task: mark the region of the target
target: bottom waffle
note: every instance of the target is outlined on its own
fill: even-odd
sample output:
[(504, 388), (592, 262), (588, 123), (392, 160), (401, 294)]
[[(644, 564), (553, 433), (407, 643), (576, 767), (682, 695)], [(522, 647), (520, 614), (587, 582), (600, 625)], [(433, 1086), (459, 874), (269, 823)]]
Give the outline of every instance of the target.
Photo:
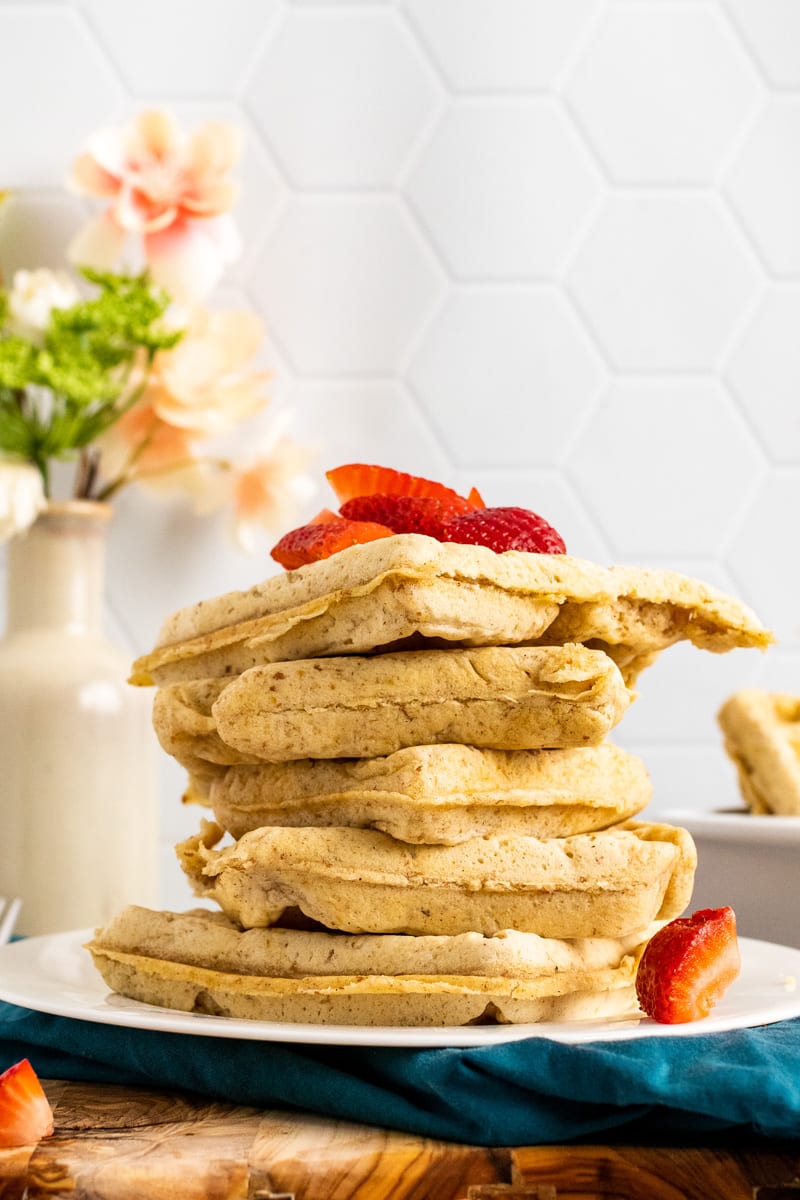
[(88, 948), (103, 979), (115, 991), (144, 1002), (186, 1011), (257, 1020), (358, 1025), (441, 1026), (488, 1022), (514, 1023), (616, 1017), (636, 1012), (635, 973), (642, 951), (659, 924), (621, 938), (554, 940), (507, 930), (487, 938), (474, 932), (451, 937), (359, 936), (278, 928), (242, 931), (221, 914), (201, 910), (177, 914), (130, 907), (97, 933)]

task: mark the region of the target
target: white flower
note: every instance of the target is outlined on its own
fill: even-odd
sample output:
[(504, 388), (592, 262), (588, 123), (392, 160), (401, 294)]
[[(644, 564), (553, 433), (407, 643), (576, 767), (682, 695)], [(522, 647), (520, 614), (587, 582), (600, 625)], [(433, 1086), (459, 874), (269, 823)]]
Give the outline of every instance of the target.
[(4, 541), (11, 537), (24, 531), (34, 522), (37, 516), (46, 506), (42, 477), (39, 471), (29, 463), (18, 460), (0, 458), (0, 541)]
[(19, 270), (15, 272), (11, 291), (8, 296), (8, 316), (7, 327), (10, 332), (39, 343), (53, 308), (68, 308), (79, 300), (79, 293), (68, 274), (44, 269), (32, 270)]

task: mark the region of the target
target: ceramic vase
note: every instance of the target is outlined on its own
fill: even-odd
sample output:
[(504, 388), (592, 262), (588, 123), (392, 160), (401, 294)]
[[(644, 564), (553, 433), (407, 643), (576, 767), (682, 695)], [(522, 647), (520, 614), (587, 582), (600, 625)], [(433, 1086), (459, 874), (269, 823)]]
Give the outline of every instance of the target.
[(112, 509), (106, 504), (78, 501), (50, 505), (26, 533), (8, 543), (8, 614), (6, 638), (0, 645), (0, 896), (23, 898), (19, 932), (29, 935), (95, 927), (127, 903), (157, 904), (157, 794), (156, 747), (150, 719), (152, 696), (126, 683), (131, 656), (108, 642), (103, 630), (105, 545)]

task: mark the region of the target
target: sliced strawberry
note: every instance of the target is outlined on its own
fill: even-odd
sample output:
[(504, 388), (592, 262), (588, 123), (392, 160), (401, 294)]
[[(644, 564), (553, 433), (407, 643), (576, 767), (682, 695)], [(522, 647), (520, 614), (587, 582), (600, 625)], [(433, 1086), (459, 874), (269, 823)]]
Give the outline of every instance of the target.
[(468, 494), (467, 498), (472, 508), (485, 508), (486, 506), (484, 501), (480, 493), (477, 488), (472, 487)]
[(443, 540), (453, 542), (485, 546), (499, 553), (511, 550), (539, 553), (561, 554), (566, 552), (565, 543), (559, 534), (546, 520), (530, 510), (514, 507), (494, 507), (474, 510), (456, 517), (446, 523), (443, 533)]
[(637, 997), (644, 1012), (660, 1023), (683, 1023), (700, 1019), (707, 1015), (739, 973), (741, 965), (734, 911), (729, 907), (696, 911), (691, 917), (676, 919), (664, 927), (650, 940), (639, 963), (636, 980)]
[(326, 558), (348, 547), (385, 537), (393, 536), (394, 531), (386, 526), (372, 522), (348, 520), (341, 517), (302, 526), (285, 534), (271, 551), (271, 557), (288, 570)]
[[(399, 495), (448, 499), (463, 499), (453, 490), (439, 483), (389, 468), (368, 464), (352, 463), (327, 471), (326, 475), (341, 505), (354, 498), (376, 495)], [(467, 507), (477, 507), (476, 501), (467, 501)]]
[(387, 526), (397, 533), (420, 533), (443, 541), (444, 524), (456, 516), (473, 510), (468, 500), (455, 496), (443, 498), (377, 494), (369, 496), (356, 497), (341, 504), (341, 515), (349, 519), (363, 521), (374, 521)]
[(54, 1127), (52, 1110), (38, 1078), (28, 1059), (24, 1059), (10, 1067), (0, 1075), (0, 1148), (34, 1144), (44, 1137), (51, 1135)]

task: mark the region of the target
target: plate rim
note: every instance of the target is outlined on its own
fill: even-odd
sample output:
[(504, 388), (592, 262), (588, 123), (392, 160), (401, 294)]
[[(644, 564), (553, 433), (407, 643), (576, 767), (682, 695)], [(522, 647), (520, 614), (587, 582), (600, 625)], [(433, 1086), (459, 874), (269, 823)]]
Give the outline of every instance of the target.
[[(786, 980), (800, 980), (800, 948), (740, 936), (743, 962), (749, 971), (754, 969), (749, 959), (775, 958), (773, 986), (777, 991), (781, 974), (777, 966), (778, 955), (788, 955), (787, 969), (783, 973), (783, 993), (778, 992), (767, 1009), (757, 1007), (732, 1017), (728, 1012), (731, 996), (736, 996), (736, 983), (715, 1011), (704, 1020), (676, 1026), (660, 1025), (644, 1017), (533, 1024), (434, 1027), (313, 1025), (256, 1021), (183, 1012), (121, 998), (125, 1008), (108, 1003), (112, 994), (97, 974), (97, 997), (78, 1009), (66, 999), (60, 1003), (24, 995), (18, 987), (7, 986), (0, 971), (0, 1000), (37, 1011), (103, 1025), (198, 1036), (226, 1037), (241, 1040), (309, 1045), (389, 1047), (415, 1049), (450, 1048), (475, 1049), (535, 1038), (571, 1044), (671, 1036), (697, 1036), (756, 1027), (800, 1016), (800, 987), (787, 989)], [(0, 947), (0, 961), (28, 960), (56, 950), (71, 956), (76, 964), (83, 967), (83, 942), (92, 936), (92, 929), (40, 935)], [(51, 974), (43, 979), (53, 985), (59, 981)], [(86, 985), (76, 985), (85, 992)]]

